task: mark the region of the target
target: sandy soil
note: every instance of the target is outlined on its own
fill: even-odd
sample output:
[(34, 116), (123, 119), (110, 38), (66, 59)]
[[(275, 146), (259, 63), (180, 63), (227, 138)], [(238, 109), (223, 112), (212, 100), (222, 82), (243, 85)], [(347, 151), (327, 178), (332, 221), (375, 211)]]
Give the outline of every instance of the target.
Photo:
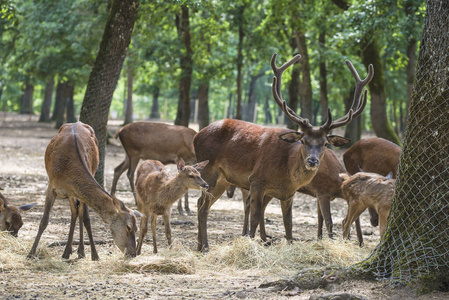
[[(120, 269), (125, 263), (120, 252), (111, 242), (111, 233), (95, 213), (91, 213), (95, 240), (106, 242), (97, 246), (101, 262), (93, 262), (89, 260), (90, 249), (86, 247), (87, 259), (76, 259), (76, 246), (71, 261), (62, 261), (61, 256), (64, 248), (60, 246), (45, 248), (52, 260), (53, 267), (42, 267), (38, 261), (27, 261), (23, 258), (17, 263), (25, 267), (0, 269), (0, 298), (51, 299), (77, 298), (110, 299), (114, 298), (127, 299), (192, 299), (203, 298), (207, 299), (230, 298), (308, 299), (312, 295), (318, 295), (331, 292), (350, 292), (371, 299), (417, 299), (412, 289), (391, 289), (379, 282), (347, 282), (327, 290), (295, 291), (273, 291), (258, 287), (263, 283), (284, 278), (295, 273), (291, 270), (271, 274), (268, 270), (215, 268), (201, 262), (201, 255), (194, 251), (196, 245), (197, 221), (195, 216), (180, 216), (174, 206), (172, 216), (175, 250), (184, 251), (186, 260), (193, 263), (192, 271), (181, 274), (140, 270)], [(36, 117), (21, 116), (14, 114), (0, 116), (0, 191), (14, 206), (37, 201), (37, 206), (23, 215), (25, 223), (19, 233), (18, 244), (23, 250), (14, 250), (25, 255), (34, 239), (43, 210), (47, 180), (44, 164), (44, 155), (47, 144), (57, 132), (51, 124), (39, 124)], [(228, 245), (240, 236), (243, 215), (240, 192), (236, 192), (235, 199), (227, 199), (225, 195), (211, 208), (208, 231), (211, 248), (209, 255), (213, 257), (224, 245)], [(303, 242), (314, 242), (316, 238), (316, 199), (305, 195), (297, 194), (294, 201), (294, 237)], [(41, 244), (48, 245), (53, 242), (66, 241), (70, 219), (69, 208), (65, 200), (57, 200), (51, 214), (50, 223), (41, 240)], [(283, 240), (284, 232), (279, 204), (276, 199), (269, 206), (266, 214), (267, 232), (279, 240)], [(108, 145), (105, 170), (106, 188), (110, 189), (114, 168), (125, 158), (120, 144)], [(158, 246), (161, 253), (156, 256), (152, 254), (151, 239), (144, 246), (142, 256), (135, 261), (164, 259), (164, 252), (169, 252), (160, 222), (158, 228)], [(346, 203), (341, 199), (336, 199), (332, 204), (335, 235), (341, 236), (341, 222), (346, 212)], [(368, 250), (374, 247), (378, 238), (378, 229), (370, 227), (367, 212), (362, 215), (362, 225)], [(127, 179), (124, 174), (119, 181), (117, 195), (127, 206), (135, 208)], [(448, 294), (435, 293), (418, 298), (425, 299), (449, 299)], [(196, 212), (197, 192), (191, 190), (189, 194), (192, 211)], [(109, 129), (113, 134), (119, 127), (120, 122), (111, 122)]]

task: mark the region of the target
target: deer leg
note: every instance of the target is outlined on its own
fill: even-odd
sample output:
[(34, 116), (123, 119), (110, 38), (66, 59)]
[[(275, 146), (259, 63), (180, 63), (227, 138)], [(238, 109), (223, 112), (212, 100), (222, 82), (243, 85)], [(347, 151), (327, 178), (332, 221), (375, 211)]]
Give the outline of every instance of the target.
[(128, 155), (126, 155), (125, 160), (114, 169), (114, 175), (111, 190), (111, 195), (115, 195), (116, 191), (116, 187), (119, 179), (122, 174), (129, 168), (129, 160)]
[[(249, 191), (248, 191), (245, 189), (241, 189), (242, 194), (242, 198), (244, 207), (244, 221), (242, 235), (245, 236), (249, 236), (249, 220), (250, 208), (250, 204)], [(232, 186), (227, 189), (228, 192)]]
[(293, 239), (292, 234), (292, 209), (293, 197), (285, 201), (281, 201), (281, 207), (286, 235), (286, 237), (287, 241), (291, 243)]
[(31, 249), (28, 255), (27, 256), (28, 259), (35, 257), (35, 255), (37, 248), (38, 244), (43, 233), (48, 225), (49, 219), (49, 214), (56, 198), (56, 193), (52, 190), (50, 186), (47, 189), (46, 194), (46, 198), (45, 202), (44, 211), (35, 240)]
[(317, 208), (318, 222), (318, 226), (317, 239), (320, 240), (322, 239), (322, 229), (324, 221), (322, 213), (321, 214), (320, 203), (318, 199), (317, 200)]
[(153, 253), (157, 253), (156, 233), (156, 225), (157, 215), (153, 213), (150, 220), (151, 222), (151, 227), (153, 243)]
[(130, 158), (130, 167), (129, 167), (127, 175), (131, 188), (135, 201), (136, 206), (137, 204), (137, 198), (135, 189), (134, 178), (135, 171), (139, 162), (140, 159), (138, 158), (136, 159)]
[(168, 244), (171, 248), (172, 240), (171, 230), (170, 219), (171, 211), (170, 209), (164, 213), (163, 216), (164, 223), (165, 227), (165, 233), (168, 243)]
[(318, 195), (317, 200), (319, 202), (319, 206), (321, 215), (324, 220), (328, 234), (329, 238), (333, 239), (333, 225), (330, 208), (330, 198), (325, 196), (322, 196)]
[(82, 208), (81, 208), (83, 212), (83, 222), (87, 232), (90, 244), (91, 252), (91, 258), (94, 262), (99, 260), (99, 256), (96, 249), (95, 244), (93, 237), (90, 219), (89, 212), (87, 204), (83, 204)]
[(251, 188), (250, 191), (250, 237), (253, 238), (255, 237), (255, 233), (257, 228), (260, 223), (261, 213), (262, 215), (263, 196), (264, 198), (263, 192), (253, 188)]
[(355, 221), (356, 230), (358, 242), (359, 242), (359, 246), (363, 246), (363, 235), (361, 229), (360, 220), (359, 216)]
[(219, 176), (214, 174), (210, 175), (206, 173), (208, 165), (206, 168), (202, 172), (202, 177), (209, 185), (209, 191), (210, 195), (203, 192), (197, 203), (198, 233), (198, 242), (197, 249), (198, 251), (207, 252), (209, 249), (207, 234), (207, 220), (210, 208), (223, 193), (230, 184), (223, 178), (219, 178)]
[(67, 243), (65, 249), (63, 253), (62, 258), (67, 259), (69, 259), (71, 254), (72, 254), (72, 247), (74, 231), (76, 224), (76, 223), (78, 216), (78, 211), (79, 201), (73, 197), (69, 197), (69, 201), (71, 213), (71, 217), (70, 228)]
[(261, 239), (265, 242), (266, 242), (267, 238), (265, 227), (265, 223), (264, 218), (265, 211), (268, 204), (272, 199), (273, 198), (269, 196), (265, 196), (263, 200), (263, 202), (261, 210), (261, 216), (259, 224), (259, 231)]
[(79, 203), (78, 207), (79, 223), (79, 243), (77, 252), (78, 254), (78, 258), (85, 258), (84, 238), (83, 222), (85, 210), (84, 212), (84, 203)]
[(185, 204), (184, 202), (185, 206), (185, 210), (188, 215), (192, 216), (193, 214), (190, 209), (189, 205), (189, 201), (188, 192), (186, 192), (186, 194), (184, 196)]
[(379, 216), (374, 208), (368, 208), (368, 209), (370, 216), (370, 222), (373, 227), (374, 227), (378, 226), (379, 222)]
[(343, 221), (343, 238), (345, 238), (349, 239), (350, 225), (351, 227), (352, 223), (360, 216), (360, 214), (367, 208), (362, 205), (355, 203), (350, 203), (348, 206), (348, 211), (347, 215)]
[(142, 244), (143, 244), (146, 233), (147, 235), (148, 227), (148, 220), (149, 218), (146, 214), (142, 216), (140, 220), (140, 230), (138, 242), (137, 247), (137, 255), (140, 255), (141, 253)]
[(177, 204), (177, 209), (179, 214), (182, 215), (186, 215), (186, 214), (182, 206), (182, 198), (179, 198)]
[(379, 226), (380, 234), (380, 238), (381, 240), (383, 236), (386, 229), (387, 221), (390, 210), (390, 205), (389, 205), (386, 207), (381, 205), (379, 208), (378, 212), (379, 218)]

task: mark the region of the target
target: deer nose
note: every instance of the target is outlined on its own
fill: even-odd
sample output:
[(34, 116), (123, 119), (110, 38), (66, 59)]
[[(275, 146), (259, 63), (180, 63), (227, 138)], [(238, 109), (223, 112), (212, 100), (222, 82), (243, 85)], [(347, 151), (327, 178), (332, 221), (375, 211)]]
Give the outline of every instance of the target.
[(314, 167), (318, 166), (319, 162), (319, 160), (318, 159), (314, 157), (311, 157), (307, 159), (307, 162), (310, 167)]
[(209, 187), (210, 186), (206, 183), (201, 186), (201, 187), (207, 190)]

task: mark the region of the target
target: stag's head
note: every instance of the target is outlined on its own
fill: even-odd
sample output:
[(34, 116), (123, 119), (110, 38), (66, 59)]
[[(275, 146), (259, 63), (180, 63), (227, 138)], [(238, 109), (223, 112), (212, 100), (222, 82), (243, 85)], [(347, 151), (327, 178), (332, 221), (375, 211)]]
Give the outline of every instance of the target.
[(298, 125), (300, 131), (294, 132), (294, 131), (282, 134), (278, 137), (286, 142), (293, 143), (300, 142), (302, 145), (301, 149), (302, 155), (306, 169), (311, 170), (317, 170), (324, 153), (324, 147), (329, 143), (335, 146), (343, 146), (351, 141), (346, 138), (329, 134), (333, 129), (347, 125), (356, 117), (361, 114), (366, 105), (367, 99), (367, 90), (363, 91), (364, 87), (370, 82), (374, 74), (373, 66), (369, 65), (367, 78), (361, 80), (356, 70), (350, 61), (346, 59), (346, 63), (356, 81), (356, 87), (353, 100), (352, 107), (345, 116), (336, 120), (333, 120), (330, 107), (328, 110), (328, 119), (324, 124), (318, 127), (312, 125), (308, 119), (298, 116), (295, 111), (288, 107), (285, 100), (283, 100), (281, 93), (281, 78), (284, 71), (290, 66), (300, 59), (300, 54), (297, 55), (280, 67), (276, 67), (276, 60), (277, 54), (274, 53), (270, 63), (274, 73), (272, 89), (273, 97), (284, 113), (291, 121)]
[(179, 176), (183, 177), (184, 179), (183, 181), (185, 186), (188, 188), (193, 189), (207, 190), (209, 186), (202, 178), (200, 173), (204, 167), (208, 164), (209, 161), (204, 161), (191, 166), (186, 165), (183, 159), (181, 158), (178, 163), (177, 167)]
[(141, 217), (142, 215), (137, 211), (133, 211), (125, 206), (122, 202), (115, 197), (113, 197), (114, 206), (117, 210), (114, 217), (112, 219), (110, 225), (110, 229), (115, 243), (120, 250), (127, 256), (132, 257), (136, 257), (136, 237), (137, 225), (136, 217)]
[(7, 231), (12, 235), (16, 237), (18, 236), (18, 232), (23, 224), (21, 213), (28, 210), (32, 208), (36, 203), (27, 204), (17, 207), (10, 205), (4, 196), (0, 192), (0, 231)]

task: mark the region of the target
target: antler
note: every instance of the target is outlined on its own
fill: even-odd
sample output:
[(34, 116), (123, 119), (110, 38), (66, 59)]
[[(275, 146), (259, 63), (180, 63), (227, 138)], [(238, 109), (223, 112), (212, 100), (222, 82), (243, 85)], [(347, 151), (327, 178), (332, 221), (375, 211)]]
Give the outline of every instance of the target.
[(278, 68), (276, 64), (277, 53), (274, 53), (271, 60), (271, 66), (274, 73), (272, 89), (273, 96), (276, 102), (282, 110), (287, 117), (293, 122), (297, 124), (303, 130), (305, 130), (312, 127), (308, 119), (302, 118), (295, 113), (292, 109), (288, 107), (285, 100), (283, 100), (281, 93), (281, 78), (284, 71), (290, 66), (300, 59), (301, 55), (299, 54), (296, 55), (291, 59), (280, 67)]
[(324, 131), (329, 132), (334, 129), (348, 124), (362, 112), (366, 105), (367, 101), (367, 90), (365, 90), (362, 98), (362, 92), (366, 85), (370, 82), (374, 75), (374, 69), (372, 63), (368, 67), (368, 73), (367, 77), (362, 81), (357, 71), (353, 65), (349, 60), (345, 60), (348, 67), (356, 81), (356, 89), (355, 87), (353, 102), (351, 108), (345, 116), (334, 121), (332, 121), (332, 117), (330, 108), (328, 108), (328, 120), (321, 127)]

